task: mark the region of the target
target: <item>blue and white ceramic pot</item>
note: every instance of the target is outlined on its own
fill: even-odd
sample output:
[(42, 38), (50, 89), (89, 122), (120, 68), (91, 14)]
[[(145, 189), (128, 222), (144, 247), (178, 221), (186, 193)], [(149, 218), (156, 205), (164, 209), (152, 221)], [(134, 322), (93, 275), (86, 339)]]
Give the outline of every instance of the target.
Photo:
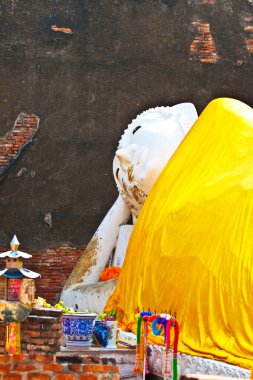
[(76, 313), (72, 314), (63, 314), (63, 333), (66, 337), (66, 346), (70, 345), (85, 346), (90, 344), (92, 340), (92, 336), (94, 328), (95, 320), (98, 314), (92, 313)]

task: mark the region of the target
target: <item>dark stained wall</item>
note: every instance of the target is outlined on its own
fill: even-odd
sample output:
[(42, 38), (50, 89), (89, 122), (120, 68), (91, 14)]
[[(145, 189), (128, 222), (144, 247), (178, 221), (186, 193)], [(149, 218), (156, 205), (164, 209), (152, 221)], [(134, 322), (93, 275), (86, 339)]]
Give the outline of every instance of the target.
[[(117, 195), (112, 175), (112, 160), (118, 140), (124, 129), (138, 113), (150, 107), (161, 105), (173, 105), (179, 102), (190, 101), (195, 104), (199, 112), (215, 97), (225, 96), (234, 97), (253, 106), (252, 90), (253, 86), (253, 4), (251, 0), (40, 0), (5, 0), (0, 3), (0, 47), (1, 51), (0, 74), (0, 137), (11, 130), (19, 113), (36, 114), (40, 119), (40, 126), (32, 143), (24, 149), (0, 184), (0, 244), (6, 244), (15, 232), (24, 245), (36, 251), (65, 242), (78, 246), (87, 243)], [(57, 31), (53, 25), (67, 30)], [(45, 218), (47, 214), (51, 214), (51, 221)]]

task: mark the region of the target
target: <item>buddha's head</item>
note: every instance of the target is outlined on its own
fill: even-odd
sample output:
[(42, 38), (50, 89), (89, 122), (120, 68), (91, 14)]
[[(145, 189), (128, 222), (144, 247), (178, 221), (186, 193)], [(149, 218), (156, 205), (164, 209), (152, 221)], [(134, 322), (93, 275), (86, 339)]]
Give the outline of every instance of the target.
[(119, 192), (130, 207), (133, 217), (134, 223), (138, 216), (148, 193), (166, 164), (196, 120), (198, 116), (195, 107), (190, 103), (184, 103), (171, 107), (158, 107), (145, 111), (136, 117), (124, 132), (121, 139), (113, 161), (113, 171), (115, 179)]

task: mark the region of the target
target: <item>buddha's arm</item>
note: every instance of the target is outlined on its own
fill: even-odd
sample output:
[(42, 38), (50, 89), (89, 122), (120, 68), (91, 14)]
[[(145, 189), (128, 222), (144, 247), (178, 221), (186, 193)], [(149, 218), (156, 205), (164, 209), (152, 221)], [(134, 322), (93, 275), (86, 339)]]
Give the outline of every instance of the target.
[(80, 259), (77, 263), (72, 272), (65, 285), (63, 292), (68, 289), (79, 285), (83, 285), (95, 283), (99, 280), (99, 273), (103, 271), (117, 242), (118, 234), (120, 225), (126, 224), (129, 219), (131, 214), (129, 209), (124, 200), (123, 200), (120, 195), (116, 201), (108, 212), (90, 241)]

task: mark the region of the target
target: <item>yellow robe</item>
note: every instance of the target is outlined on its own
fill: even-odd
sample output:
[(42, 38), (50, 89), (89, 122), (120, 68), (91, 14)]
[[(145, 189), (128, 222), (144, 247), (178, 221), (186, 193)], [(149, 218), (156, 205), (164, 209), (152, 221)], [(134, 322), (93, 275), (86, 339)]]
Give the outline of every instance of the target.
[[(124, 323), (136, 331), (135, 311), (150, 308), (151, 311), (175, 311), (180, 325), (179, 351), (189, 354), (221, 360), (247, 368), (253, 367), (253, 109), (242, 102), (233, 99), (221, 98), (213, 101), (208, 105), (166, 166), (149, 194), (133, 232), (128, 248), (124, 265), (115, 291), (106, 305), (106, 311), (117, 306), (125, 312)], [(162, 339), (153, 338), (153, 342), (162, 343)]]

